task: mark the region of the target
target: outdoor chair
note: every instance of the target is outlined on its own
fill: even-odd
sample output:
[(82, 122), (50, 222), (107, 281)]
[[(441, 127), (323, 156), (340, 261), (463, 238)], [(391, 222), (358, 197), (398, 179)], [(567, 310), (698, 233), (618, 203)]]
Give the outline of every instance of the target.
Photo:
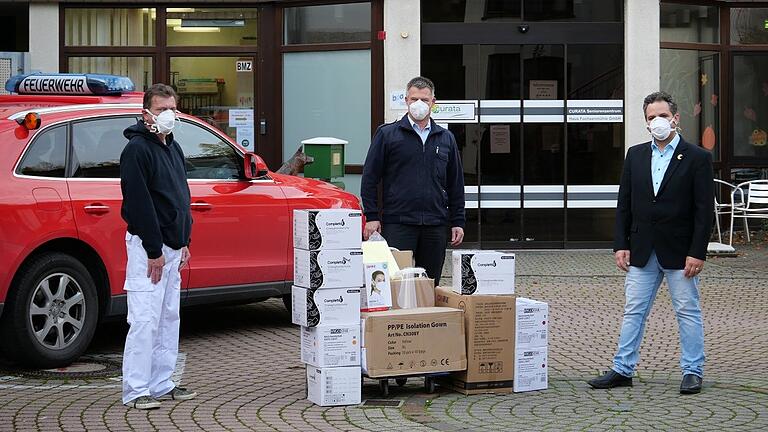
[[(743, 191), (736, 188), (734, 184), (718, 179), (714, 179), (715, 185), (714, 208), (715, 221), (718, 235), (718, 242), (722, 244), (721, 219), (721, 215), (731, 215), (733, 206), (743, 207), (745, 204)], [(726, 186), (728, 189), (726, 193), (728, 195), (717, 193), (722, 189), (718, 186)], [(734, 201), (733, 193), (737, 190), (739, 191), (738, 201)], [(729, 196), (731, 197), (729, 202), (726, 202), (718, 197)], [(747, 219), (743, 218), (745, 230), (747, 226)], [(730, 242), (729, 245), (733, 246)]]
[(753, 180), (738, 184), (735, 189), (731, 192), (731, 201), (733, 204), (737, 190), (744, 199), (744, 205), (736, 205), (731, 207), (730, 237), (732, 243), (734, 217), (740, 217), (744, 218), (747, 241), (751, 241), (750, 237), (749, 228), (746, 224), (748, 218), (761, 219), (768, 219), (768, 180)]

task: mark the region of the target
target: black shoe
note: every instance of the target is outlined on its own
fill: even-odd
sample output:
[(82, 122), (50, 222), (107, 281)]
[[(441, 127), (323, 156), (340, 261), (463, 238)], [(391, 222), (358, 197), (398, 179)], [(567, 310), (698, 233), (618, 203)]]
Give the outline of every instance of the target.
[(691, 374), (685, 374), (681, 382), (680, 389), (680, 394), (696, 394), (701, 392), (703, 379), (697, 375)]
[(607, 389), (617, 387), (633, 386), (632, 379), (631, 377), (626, 377), (612, 370), (611, 370), (602, 376), (588, 381), (587, 383), (593, 388), (598, 389)]

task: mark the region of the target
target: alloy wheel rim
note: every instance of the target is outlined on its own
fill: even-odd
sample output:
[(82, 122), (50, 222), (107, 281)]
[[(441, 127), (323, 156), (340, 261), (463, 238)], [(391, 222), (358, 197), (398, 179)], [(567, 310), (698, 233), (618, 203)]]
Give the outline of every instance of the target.
[(69, 347), (77, 338), (83, 329), (86, 312), (85, 296), (81, 287), (77, 281), (66, 273), (55, 273), (47, 276), (37, 285), (32, 295), (29, 308), (29, 321), (33, 333), (38, 343), (50, 349), (60, 350)]

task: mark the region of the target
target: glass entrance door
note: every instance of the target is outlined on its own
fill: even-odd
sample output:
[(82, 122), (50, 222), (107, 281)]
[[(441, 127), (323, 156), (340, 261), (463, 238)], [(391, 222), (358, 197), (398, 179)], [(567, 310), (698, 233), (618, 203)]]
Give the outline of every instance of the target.
[(477, 86), (480, 103), (480, 169), (479, 208), (481, 224), (480, 242), (485, 246), (494, 247), (562, 247), (564, 228), (564, 158), (565, 140), (564, 117), (564, 47), (560, 45), (482, 45), (477, 48), (478, 66), (476, 73)]

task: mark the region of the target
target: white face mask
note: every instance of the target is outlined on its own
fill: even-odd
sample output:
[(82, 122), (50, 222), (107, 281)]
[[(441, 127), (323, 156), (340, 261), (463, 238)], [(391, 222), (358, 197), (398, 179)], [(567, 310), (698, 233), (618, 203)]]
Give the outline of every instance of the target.
[(425, 119), (429, 113), (429, 105), (421, 100), (417, 100), (409, 105), (409, 112), (414, 120), (420, 121)]
[(148, 125), (149, 128), (153, 133), (168, 134), (172, 132), (176, 124), (177, 118), (175, 113), (172, 109), (163, 110), (159, 115), (155, 115), (148, 110), (144, 110), (149, 114), (150, 114), (154, 123)]
[(652, 136), (657, 140), (662, 141), (667, 139), (673, 130), (673, 126), (671, 122), (667, 119), (663, 117), (655, 117), (648, 125), (647, 127)]

